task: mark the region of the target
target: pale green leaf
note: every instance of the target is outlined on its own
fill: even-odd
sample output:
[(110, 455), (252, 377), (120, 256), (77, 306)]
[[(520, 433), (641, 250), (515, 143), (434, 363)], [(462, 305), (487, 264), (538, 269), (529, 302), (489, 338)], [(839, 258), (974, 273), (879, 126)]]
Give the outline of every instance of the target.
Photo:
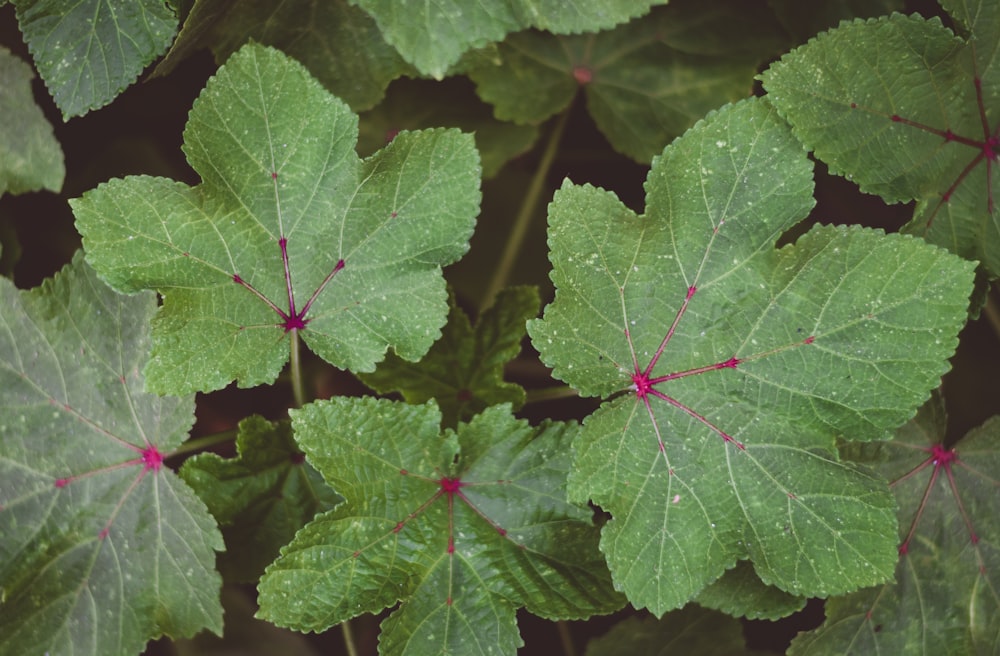
[(3, 126), (0, 130), (0, 196), (7, 192), (16, 194), (43, 189), (58, 192), (61, 188), (65, 172), (61, 148), (54, 136), (52, 128), (33, 98), (31, 82), (34, 76), (29, 66), (12, 54), (6, 48), (0, 47), (0, 108), (0, 116), (4, 117)]
[(690, 605), (682, 609), (670, 613), (659, 619), (648, 617), (631, 617), (615, 625), (608, 633), (592, 641), (587, 645), (586, 656), (749, 656), (752, 652), (746, 648), (740, 621), (717, 612)]
[(250, 44), (229, 59), (195, 102), (185, 133), (185, 153), (204, 182), (195, 188), (163, 178), (132, 177), (103, 184), (72, 203), (90, 263), (115, 286), (123, 290), (156, 289), (165, 299), (153, 327), (153, 354), (146, 372), (148, 386), (157, 391), (217, 390), (235, 379), (243, 387), (274, 381), (299, 336), (316, 354), (340, 368), (370, 372), (390, 345), (403, 359), (418, 360), (438, 337), (448, 309), (441, 268), (465, 253), (478, 209), (480, 168), (472, 137), (451, 129), (401, 133), (382, 150), (361, 162), (354, 153), (358, 120), (343, 103), (330, 95), (300, 65), (273, 49)]
[(7, 279), (0, 279), (0, 534), (0, 654), (138, 654), (149, 639), (162, 635), (190, 636), (205, 628), (222, 634), (222, 611), (218, 598), (221, 581), (214, 568), (215, 554), (224, 544), (205, 506), (162, 461), (181, 442), (193, 422), (193, 398), (158, 397), (144, 392), (141, 369), (148, 352), (148, 326), (157, 301), (151, 292), (125, 297), (108, 289), (78, 255), (72, 264), (38, 288), (21, 293)]
[(591, 499), (614, 516), (602, 532), (602, 546), (616, 581), (634, 604), (660, 613), (682, 606), (739, 560), (749, 559), (761, 581), (797, 596), (828, 596), (886, 580), (895, 562), (893, 501), (883, 480), (864, 469), (838, 461), (833, 442), (838, 435), (860, 440), (884, 439), (913, 413), (945, 372), (966, 314), (974, 267), (917, 239), (859, 228), (816, 227), (788, 246), (775, 250), (778, 237), (806, 215), (811, 206), (811, 166), (799, 144), (765, 101), (745, 101), (711, 115), (664, 151), (647, 178), (647, 213), (637, 217), (608, 192), (565, 184), (549, 207), (549, 241), (557, 296), (540, 320), (528, 324), (533, 343), (555, 375), (586, 395), (614, 396), (584, 422), (568, 484), (571, 500)]

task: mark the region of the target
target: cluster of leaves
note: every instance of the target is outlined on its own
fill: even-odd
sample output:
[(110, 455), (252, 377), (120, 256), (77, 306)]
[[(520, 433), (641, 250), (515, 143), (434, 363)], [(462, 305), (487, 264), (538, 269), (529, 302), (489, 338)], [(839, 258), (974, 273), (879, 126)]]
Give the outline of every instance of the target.
[[(657, 617), (625, 621), (587, 653), (640, 652), (665, 644), (692, 654), (743, 648), (737, 617), (784, 618), (813, 597), (829, 598), (826, 625), (794, 642), (793, 653), (867, 651), (992, 653), (1000, 649), (994, 421), (956, 444), (943, 443), (944, 410), (937, 396), (908, 422), (940, 383), (969, 312), (977, 259), (984, 277), (998, 276), (993, 168), (1000, 146), (991, 118), (1000, 90), (993, 71), (1000, 2), (946, 3), (960, 35), (935, 20), (899, 15), (845, 23), (784, 56), (763, 75), (766, 98), (745, 98), (762, 63), (838, 18), (854, 16), (847, 3), (827, 2), (822, 25), (802, 21), (793, 1), (654, 4), (645, 0), (576, 3), (576, 11), (538, 2), (437, 3), (415, 18), (395, 3), (356, 1), (108, 3), (14, 0), (18, 22), (39, 73), (65, 118), (106, 105), (160, 55), (155, 75), (166, 75), (197, 48), (209, 47), (221, 65), (190, 110), (182, 148), (199, 184), (141, 175), (111, 180), (70, 201), (84, 248), (59, 274), (31, 291), (0, 283), (0, 653), (138, 653), (151, 638), (223, 631), (222, 582), (257, 584), (257, 618), (302, 632), (321, 632), (365, 613), (382, 613), (379, 653), (513, 653), (522, 645), (515, 610), (558, 621), (611, 613), (628, 603)], [(616, 150), (649, 166), (643, 211), (637, 214), (610, 191), (565, 180), (548, 207), (547, 244), (555, 296), (542, 312), (536, 287), (508, 287), (487, 295), (473, 324), (442, 271), (467, 253), (482, 203), (481, 181), (536, 141), (546, 120), (559, 113), (548, 148), (556, 148), (573, 98), (582, 93), (594, 122)], [(1, 104), (15, 120), (1, 141), (0, 194), (60, 188), (64, 174), (58, 143), (31, 97), (29, 66), (0, 49)], [(195, 392), (273, 384), (287, 370), (297, 406), (276, 422), (250, 415), (235, 430), (235, 457), (200, 452), (174, 471), (168, 459), (191, 450)], [(796, 229), (814, 207), (813, 168), (808, 152), (888, 201), (918, 200), (907, 235), (842, 224)], [(516, 419), (527, 394), (502, 375), (526, 336), (564, 389), (599, 404), (582, 422)], [(353, 373), (380, 396), (316, 398), (302, 384), (304, 347), (320, 362)], [(452, 88), (427, 104), (425, 78), (389, 85), (398, 76), (467, 76), (476, 92)]]

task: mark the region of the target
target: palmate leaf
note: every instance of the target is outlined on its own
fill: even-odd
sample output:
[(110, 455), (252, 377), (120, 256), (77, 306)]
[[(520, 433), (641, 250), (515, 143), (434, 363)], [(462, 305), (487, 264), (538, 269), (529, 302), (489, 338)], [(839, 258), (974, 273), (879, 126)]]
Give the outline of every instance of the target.
[(152, 293), (123, 297), (105, 286), (78, 254), (73, 263), (39, 288), (19, 293), (7, 279), (0, 279), (0, 527), (0, 654), (137, 654), (149, 639), (164, 634), (174, 637), (191, 636), (206, 627), (221, 635), (220, 578), (214, 569), (215, 552), (223, 548), (221, 536), (201, 501), (162, 461), (183, 440), (194, 419), (194, 398), (159, 397), (144, 393), (140, 370), (148, 351), (148, 326), (157, 301)]
[(844, 455), (873, 467), (890, 479), (899, 507), (899, 561), (892, 582), (826, 601), (826, 622), (817, 630), (799, 635), (793, 644), (790, 654), (907, 654), (912, 656), (990, 654), (1000, 653), (1000, 482), (1000, 419), (994, 417), (950, 447), (943, 444), (945, 425), (943, 405), (937, 396), (920, 410), (916, 418), (898, 430), (892, 442), (848, 446)]
[(884, 481), (865, 470), (837, 460), (834, 437), (868, 440), (885, 438), (920, 406), (945, 370), (967, 310), (974, 266), (917, 239), (859, 228), (816, 227), (789, 246), (774, 250), (779, 236), (806, 215), (812, 203), (811, 166), (800, 146), (766, 101), (752, 100), (729, 106), (701, 122), (656, 159), (646, 184), (647, 212), (638, 218), (607, 191), (566, 183), (549, 208), (549, 239), (556, 296), (541, 319), (528, 324), (532, 341), (556, 376), (586, 395), (616, 395), (588, 418), (576, 443), (568, 490), (572, 500), (592, 500), (615, 516), (603, 529), (602, 545), (617, 584), (635, 605), (661, 613), (681, 606), (739, 560), (750, 559), (760, 580), (795, 595), (825, 596), (886, 580), (895, 564), (894, 505)]
[(350, 0), (373, 16), (389, 43), (422, 74), (441, 78), (466, 50), (502, 40), (510, 32), (534, 28), (562, 34), (588, 32), (605, 29), (646, 13), (655, 0), (574, 0), (568, 4), (562, 0), (483, 0), (473, 3), (462, 0), (410, 0), (403, 2), (392, 0)]
[(19, 26), (41, 76), (65, 119), (85, 114), (110, 102), (139, 76), (144, 67), (165, 51), (177, 30), (177, 20), (170, 8), (161, 0), (135, 0), (119, 3), (102, 0), (14, 0)]
[(153, 325), (153, 353), (145, 374), (151, 390), (173, 392), (220, 389), (234, 379), (243, 387), (273, 381), (289, 357), (289, 346), (300, 334), (315, 353), (340, 368), (370, 372), (391, 344), (400, 358), (418, 360), (436, 339), (448, 311), (441, 267), (459, 258), (467, 248), (479, 202), (479, 160), (471, 137), (452, 129), (402, 133), (378, 153), (362, 161), (354, 154), (358, 120), (343, 103), (328, 94), (301, 66), (275, 50), (251, 44), (233, 55), (206, 87), (192, 109), (185, 133), (185, 153), (204, 182), (195, 188), (171, 180), (138, 176), (109, 181), (72, 202), (89, 261), (112, 285), (124, 291), (155, 288), (165, 299)]
[(266, 565), (277, 557), (279, 549), (293, 538), (295, 533), (319, 512), (331, 509), (343, 501), (305, 460), (293, 441), (289, 422), (274, 423), (254, 414), (240, 422), (236, 442), (237, 458), (223, 458), (213, 453), (203, 453), (186, 460), (179, 473), (204, 501), (222, 528), (224, 539), (232, 547), (219, 557), (218, 566), (226, 581), (257, 582)]
[(314, 403), (292, 413), (295, 436), (309, 460), (347, 503), (318, 517), (299, 532), (265, 574), (259, 585), (260, 617), (301, 631), (320, 631), (364, 612), (376, 612), (403, 602), (382, 624), (380, 654), (513, 654), (520, 643), (514, 612), (519, 606), (545, 618), (582, 618), (619, 609), (624, 600), (614, 593), (600, 554), (590, 508), (565, 502), (566, 473), (570, 463), (569, 444), (579, 428), (575, 424), (547, 423), (535, 428), (511, 417), (509, 405), (494, 405), (455, 431), (440, 432), (441, 415), (433, 403), (417, 406), (384, 400), (338, 398)]
[(588, 111), (615, 149), (639, 161), (648, 163), (661, 149), (711, 109), (749, 95), (758, 62), (782, 50), (784, 41), (774, 17), (760, 6), (741, 0), (726, 0), (707, 7), (705, 3), (673, 2), (625, 25), (599, 33), (563, 36), (531, 31), (514, 34), (498, 45), (499, 55), (494, 61), (485, 59), (468, 70), (482, 99), (494, 105), (497, 118), (521, 123), (538, 123), (567, 107), (581, 89), (586, 98)]
[(501, 290), (493, 305), (480, 316), (474, 329), (463, 311), (451, 296), (449, 318), (442, 336), (419, 363), (408, 363), (391, 354), (373, 373), (360, 375), (362, 382), (383, 394), (399, 391), (409, 403), (422, 403), (433, 398), (442, 412), (444, 427), (454, 428), (459, 421), (467, 421), (490, 405), (509, 403), (518, 411), (525, 401), (525, 392), (519, 385), (503, 382), (503, 367), (520, 352), (526, 321), (538, 315), (540, 301), (537, 288), (524, 286)]
[(836, 173), (856, 182), (863, 191), (876, 194), (889, 202), (918, 200), (908, 230), (963, 256), (980, 260), (993, 277), (1000, 275), (1000, 209), (996, 208), (1000, 183), (995, 168), (1000, 147), (1000, 125), (993, 116), (1000, 105), (1000, 67), (996, 66), (1000, 40), (1000, 2), (993, 0), (942, 3), (969, 38), (962, 40), (937, 20), (896, 14), (881, 19), (846, 23), (786, 55), (761, 76), (769, 97), (800, 139)]

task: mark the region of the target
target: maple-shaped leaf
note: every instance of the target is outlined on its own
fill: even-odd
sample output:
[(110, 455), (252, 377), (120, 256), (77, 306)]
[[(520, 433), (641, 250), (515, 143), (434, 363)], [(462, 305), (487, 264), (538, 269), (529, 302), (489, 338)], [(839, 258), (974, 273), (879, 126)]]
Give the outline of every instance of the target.
[(224, 62), (231, 54), (250, 41), (275, 47), (300, 61), (329, 90), (358, 111), (372, 107), (381, 100), (390, 80), (414, 71), (385, 40), (370, 16), (345, 0), (287, 0), (277, 3), (267, 0), (198, 0), (191, 9), (177, 38), (164, 59), (154, 71), (154, 75), (167, 75), (185, 58), (201, 47), (210, 48), (219, 63)]
[(898, 430), (892, 442), (848, 446), (845, 455), (875, 468), (889, 479), (899, 507), (899, 560), (892, 582), (826, 601), (826, 622), (817, 630), (798, 636), (789, 654), (903, 654), (921, 656), (944, 654), (995, 654), (1000, 652), (1000, 445), (1000, 418), (995, 416), (951, 446), (944, 444), (945, 418), (940, 396), (923, 407), (916, 418)]
[(214, 570), (215, 552), (223, 548), (222, 538), (202, 502), (162, 461), (183, 440), (194, 419), (194, 398), (158, 397), (144, 392), (140, 370), (148, 351), (148, 326), (157, 301), (153, 293), (122, 297), (103, 284), (78, 254), (71, 265), (36, 289), (18, 292), (8, 280), (0, 279), (0, 615), (0, 654), (137, 654), (150, 638), (191, 636), (206, 627), (221, 635), (220, 577)]
[(995, 65), (1000, 43), (1000, 4), (994, 0), (943, 3), (961, 28), (970, 32), (967, 40), (960, 39), (939, 20), (896, 14), (876, 20), (851, 22), (825, 33), (787, 55), (763, 74), (764, 87), (781, 114), (791, 123), (797, 136), (834, 172), (856, 182), (862, 191), (878, 195), (888, 202), (918, 201), (908, 230), (965, 257), (979, 259), (994, 278), (1000, 274), (1000, 220), (995, 192), (1000, 184), (995, 168), (1000, 151), (1000, 125), (993, 116), (1000, 104), (1000, 67)]
[(294, 443), (289, 422), (274, 423), (254, 414), (240, 422), (236, 442), (238, 457), (227, 459), (211, 453), (199, 454), (187, 460), (178, 473), (204, 501), (221, 527), (226, 544), (233, 546), (219, 557), (218, 568), (227, 581), (256, 582), (266, 566), (276, 558), (280, 547), (289, 542), (297, 531), (318, 513), (334, 507), (343, 500), (323, 482), (319, 474), (306, 462)]
[(613, 396), (585, 421), (567, 486), (572, 501), (591, 499), (614, 516), (603, 528), (602, 545), (617, 584), (635, 605), (661, 613), (683, 605), (738, 560), (750, 559), (760, 580), (797, 596), (825, 596), (881, 582), (891, 575), (895, 560), (893, 500), (883, 480), (861, 468), (837, 461), (835, 436), (861, 440), (881, 439), (911, 416), (945, 372), (967, 312), (974, 265), (915, 238), (855, 227), (817, 226), (791, 245), (775, 250), (780, 235), (807, 215), (812, 203), (811, 166), (801, 146), (766, 101), (750, 100), (719, 110), (697, 125), (657, 157), (646, 182), (647, 210), (638, 218), (608, 191), (565, 183), (549, 207), (549, 240), (556, 296), (541, 319), (529, 323), (529, 335), (554, 375), (586, 395)]
[(493, 406), (466, 424), (440, 434), (440, 413), (433, 403), (418, 406), (385, 400), (336, 398), (291, 411), (295, 436), (309, 460), (347, 501), (340, 507), (320, 516), (301, 530), (267, 571), (258, 586), (261, 618), (301, 631), (319, 631), (360, 614), (402, 604), (382, 623), (380, 654), (513, 653), (521, 643), (514, 613), (519, 606), (545, 618), (582, 618), (619, 609), (623, 601), (614, 591), (597, 547), (598, 533), (588, 506), (566, 503), (564, 491), (570, 461), (569, 444), (577, 432), (577, 424), (547, 422), (536, 428), (512, 417), (508, 405)]
[(647, 12), (654, 0), (574, 0), (571, 7), (560, 1), (544, 0), (484, 0), (472, 3), (461, 0), (440, 0), (436, 2), (397, 2), (393, 0), (351, 0), (370, 14), (379, 26), (386, 40), (398, 50), (405, 60), (414, 65), (420, 73), (439, 78), (469, 49), (502, 40), (510, 32), (536, 27), (555, 33), (580, 33), (608, 28)]
[(468, 317), (451, 295), (449, 319), (442, 336), (419, 363), (408, 363), (390, 354), (375, 372), (359, 376), (363, 382), (382, 394), (399, 391), (408, 402), (418, 404), (434, 398), (442, 413), (444, 427), (454, 428), (459, 421), (467, 421), (490, 405), (510, 403), (515, 410), (520, 409), (525, 397), (523, 387), (503, 381), (503, 366), (519, 354), (527, 320), (538, 315), (540, 301), (537, 289), (533, 287), (513, 287), (501, 291), (493, 305), (482, 314), (473, 329)]
[(85, 114), (110, 102), (139, 76), (145, 66), (167, 49), (177, 29), (177, 19), (171, 9), (161, 0), (134, 0), (123, 3), (110, 3), (103, 0), (13, 0), (19, 26), (41, 76), (65, 119)]
[(721, 611), (733, 617), (744, 617), (748, 619), (760, 619), (775, 620), (783, 618), (802, 609), (806, 603), (806, 598), (790, 594), (778, 588), (764, 584), (756, 574), (751, 563), (745, 560), (740, 562), (698, 593), (694, 600), (701, 606)]
[(137, 176), (107, 182), (72, 202), (89, 261), (112, 285), (124, 291), (155, 288), (165, 299), (153, 325), (153, 351), (146, 373), (148, 388), (165, 393), (219, 389), (235, 379), (241, 387), (273, 382), (300, 334), (314, 353), (336, 366), (354, 371), (371, 371), (390, 345), (403, 359), (419, 360), (437, 337), (448, 311), (441, 267), (458, 259), (467, 248), (479, 202), (480, 165), (471, 136), (451, 129), (401, 133), (381, 151), (362, 161), (356, 157), (357, 116), (320, 86), (302, 66), (274, 49), (249, 44), (231, 57), (194, 103), (185, 132), (185, 153), (204, 182), (194, 188), (168, 179)]
[(783, 41), (772, 15), (743, 0), (728, 0), (712, 4), (707, 11), (705, 3), (674, 2), (628, 24), (601, 33), (563, 36), (531, 31), (512, 35), (499, 45), (499, 56), (469, 69), (480, 96), (495, 107), (496, 117), (520, 123), (538, 123), (567, 107), (582, 88), (589, 112), (615, 149), (641, 162), (647, 162), (709, 110), (749, 95), (759, 61), (782, 50)]
[(4, 116), (4, 124), (0, 134), (0, 196), (9, 192), (15, 194), (38, 190), (42, 188), (57, 192), (61, 188), (65, 172), (61, 148), (54, 136), (51, 124), (47, 121), (32, 96), (31, 81), (34, 76), (30, 67), (5, 48), (0, 47), (0, 100), (0, 116)]

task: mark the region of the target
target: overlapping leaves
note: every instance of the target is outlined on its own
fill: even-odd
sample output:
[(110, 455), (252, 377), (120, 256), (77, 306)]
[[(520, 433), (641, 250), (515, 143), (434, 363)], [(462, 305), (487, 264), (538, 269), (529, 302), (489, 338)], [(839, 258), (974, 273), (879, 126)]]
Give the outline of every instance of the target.
[(470, 422), (440, 435), (440, 413), (434, 403), (418, 406), (373, 399), (336, 398), (311, 404), (292, 414), (296, 438), (311, 462), (347, 501), (304, 527), (266, 572), (259, 586), (262, 618), (302, 631), (319, 631), (364, 612), (376, 612), (403, 602), (382, 624), (381, 654), (421, 653), (512, 654), (521, 643), (515, 622), (515, 609), (521, 607), (547, 618), (581, 618), (619, 608), (623, 600), (614, 594), (600, 555), (590, 508), (565, 502), (566, 474), (570, 463), (569, 444), (577, 432), (577, 425), (547, 422), (536, 428), (511, 417), (509, 405), (492, 406)]
[(849, 457), (874, 467), (891, 481), (898, 504), (900, 556), (892, 582), (827, 601), (825, 625), (796, 639), (790, 653), (799, 655), (896, 653), (929, 656), (936, 654), (996, 654), (1000, 648), (1000, 509), (997, 474), (1000, 469), (1000, 421), (995, 417), (965, 436), (954, 446), (943, 445), (945, 422), (943, 405), (937, 397), (910, 422), (900, 429), (892, 442), (851, 446), (846, 452)]
[(134, 177), (107, 182), (72, 203), (90, 263), (116, 287), (123, 290), (156, 289), (165, 299), (153, 327), (153, 352), (146, 374), (150, 389), (175, 392), (219, 389), (234, 379), (244, 387), (275, 380), (299, 334), (316, 354), (337, 366), (356, 371), (371, 371), (390, 345), (403, 359), (418, 360), (436, 339), (448, 309), (441, 267), (459, 258), (467, 248), (479, 202), (480, 165), (471, 137), (452, 129), (402, 133), (378, 153), (362, 161), (354, 154), (358, 120), (343, 103), (328, 94), (300, 65), (272, 49), (250, 44), (231, 57), (195, 102), (185, 133), (185, 154), (204, 182), (195, 187), (160, 178)]
[(945, 370), (965, 316), (973, 266), (916, 239), (858, 228), (816, 227), (788, 246), (775, 250), (780, 235), (805, 216), (812, 204), (811, 167), (800, 146), (766, 101), (742, 101), (711, 116), (665, 150), (649, 174), (646, 213), (638, 218), (607, 191), (565, 184), (549, 208), (549, 242), (557, 295), (542, 319), (528, 326), (534, 344), (556, 375), (586, 395), (615, 395), (587, 420), (577, 443), (568, 488), (571, 500), (591, 499), (615, 516), (603, 529), (602, 546), (617, 584), (634, 603), (659, 613), (681, 606), (739, 560), (749, 559), (761, 581), (796, 595), (824, 596), (884, 581), (895, 567), (894, 503), (884, 482), (870, 472), (838, 460), (833, 438), (884, 439), (922, 403)]
[(0, 281), (0, 530), (0, 654), (137, 654), (149, 639), (160, 635), (191, 636), (206, 627), (221, 635), (220, 577), (214, 572), (215, 551), (223, 549), (220, 534), (201, 501), (161, 462), (184, 438), (193, 421), (193, 398), (158, 397), (144, 392), (140, 370), (148, 353), (148, 324), (157, 302), (152, 292), (125, 297), (107, 288), (78, 255), (70, 266), (39, 288), (19, 293), (6, 278)]
[(1000, 126), (993, 115), (1000, 104), (1000, 77), (996, 61), (1000, 39), (1000, 4), (994, 0), (978, 0), (971, 2), (942, 2), (968, 38), (961, 39), (938, 20), (896, 14), (876, 20), (846, 23), (783, 57), (763, 75), (764, 85), (778, 110), (793, 125), (795, 132), (831, 170), (856, 182), (863, 191), (876, 194), (890, 202), (918, 200), (908, 229), (963, 256), (980, 260), (993, 277), (1000, 275), (1000, 209), (996, 206), (1000, 180), (995, 169), (1000, 146)]

